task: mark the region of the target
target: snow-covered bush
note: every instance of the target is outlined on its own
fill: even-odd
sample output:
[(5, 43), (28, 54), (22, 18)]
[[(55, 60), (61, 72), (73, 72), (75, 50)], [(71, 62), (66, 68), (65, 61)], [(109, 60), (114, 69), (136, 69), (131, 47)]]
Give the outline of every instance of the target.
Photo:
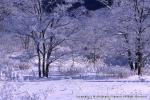
[(20, 70), (26, 70), (32, 67), (27, 63), (20, 63), (18, 66)]
[(100, 72), (106, 74), (111, 77), (118, 78), (124, 78), (134, 74), (135, 73), (128, 68), (129, 67), (123, 66), (108, 66), (106, 67), (106, 66), (99, 69), (99, 74)]
[(67, 76), (70, 75), (75, 75), (80, 73), (81, 71), (81, 69), (80, 68), (76, 68), (70, 67), (72, 68), (69, 68), (65, 70), (61, 70), (60, 73)]

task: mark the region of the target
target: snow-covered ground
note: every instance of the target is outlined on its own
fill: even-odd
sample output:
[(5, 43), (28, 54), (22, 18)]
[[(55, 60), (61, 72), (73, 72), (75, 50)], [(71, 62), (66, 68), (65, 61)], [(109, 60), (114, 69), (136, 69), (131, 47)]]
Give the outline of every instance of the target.
[[(73, 80), (69, 79), (65, 80), (60, 80), (54, 81), (43, 79), (45, 80), (26, 82), (7, 82), (1, 81), (0, 84), (0, 91), (1, 97), (0, 95), (0, 100), (149, 100), (150, 98), (150, 84), (149, 80), (150, 80), (149, 76), (145, 76), (142, 78), (137, 77), (139, 76), (133, 76), (126, 79), (119, 79), (116, 81), (118, 79), (112, 79), (111, 81), (113, 82), (107, 81), (101, 81)], [(124, 80), (129, 80), (129, 82), (128, 82)], [(144, 81), (142, 80), (140, 79), (144, 79)]]

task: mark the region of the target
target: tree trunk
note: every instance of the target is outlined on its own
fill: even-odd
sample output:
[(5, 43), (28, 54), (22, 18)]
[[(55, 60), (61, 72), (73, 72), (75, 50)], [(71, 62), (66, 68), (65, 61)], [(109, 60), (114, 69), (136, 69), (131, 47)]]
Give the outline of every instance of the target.
[(131, 52), (132, 51), (128, 50), (128, 62), (131, 69), (131, 70), (135, 70), (134, 69), (133, 61), (131, 56)]
[(43, 76), (44, 78), (46, 73), (45, 72), (45, 67), (46, 69), (45, 64), (45, 52), (43, 52), (42, 63), (42, 68)]
[(45, 77), (45, 61), (43, 57), (42, 68), (43, 77)]
[(46, 61), (45, 58), (46, 60), (46, 47), (45, 38), (45, 34), (43, 30), (40, 34), (41, 44), (41, 50), (42, 48), (41, 52), (42, 50), (41, 56), (42, 54), (42, 64), (41, 68), (42, 66), (42, 72), (44, 78), (46, 75), (45, 76), (46, 72), (45, 73), (46, 63), (45, 65)]
[(47, 63), (46, 65), (45, 76), (46, 77), (48, 78), (49, 72), (49, 64)]
[(138, 69), (138, 75), (141, 75), (141, 66), (139, 66)]
[(38, 68), (39, 78), (43, 77), (42, 76), (41, 67), (41, 60), (39, 48), (37, 47), (38, 60)]
[(137, 52), (136, 54), (137, 58), (136, 63), (136, 67), (135, 65), (136, 69), (134, 69), (138, 71), (138, 75), (141, 75), (142, 74), (141, 69), (143, 66), (144, 68), (143, 62), (142, 53), (141, 52)]
[(39, 74), (39, 78), (43, 77), (42, 76), (41, 73), (42, 75), (41, 70), (40, 60), (38, 63), (38, 68)]

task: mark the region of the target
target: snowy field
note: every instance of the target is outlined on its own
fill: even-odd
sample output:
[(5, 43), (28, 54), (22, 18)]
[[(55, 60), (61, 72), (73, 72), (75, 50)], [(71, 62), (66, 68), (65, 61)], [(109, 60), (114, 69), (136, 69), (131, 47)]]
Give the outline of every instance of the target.
[(0, 100), (150, 100), (150, 0), (0, 0)]
[(45, 79), (45, 80), (36, 81), (28, 82), (0, 82), (0, 93), (1, 95), (0, 100), (149, 100), (150, 98), (150, 84), (148, 76), (139, 79), (137, 76), (136, 76), (125, 79), (106, 80), (101, 81), (101, 80), (96, 81), (80, 80), (72, 80), (70, 79), (53, 81), (49, 80), (49, 81)]

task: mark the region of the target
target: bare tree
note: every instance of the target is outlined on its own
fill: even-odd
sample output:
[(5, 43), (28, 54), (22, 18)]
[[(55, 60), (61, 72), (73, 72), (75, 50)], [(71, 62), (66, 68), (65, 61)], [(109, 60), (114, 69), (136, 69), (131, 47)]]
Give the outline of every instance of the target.
[(124, 39), (126, 44), (126, 49), (128, 58), (128, 62), (130, 66), (131, 69), (137, 71), (138, 76), (139, 75), (143, 74), (142, 73), (141, 69), (144, 67), (145, 59), (146, 61), (145, 57), (148, 57), (149, 52), (146, 51), (146, 49), (149, 43), (149, 35), (148, 30), (149, 32), (150, 24), (148, 23), (150, 20), (149, 18), (150, 14), (150, 7), (148, 6), (149, 2), (150, 1), (142, 0), (127, 0), (125, 3), (123, 0), (121, 4), (120, 2), (120, 7), (118, 7), (122, 9), (123, 10), (118, 10), (123, 12), (119, 12), (120, 14), (116, 16), (119, 16), (119, 24), (116, 24), (115, 28), (113, 29), (117, 30), (118, 34), (123, 36)]
[[(20, 6), (22, 2), (21, 3), (16, 5), (20, 10), (24, 12), (25, 16), (25, 18), (23, 14), (23, 19), (28, 18), (25, 20), (29, 20), (32, 21), (28, 23), (27, 24), (26, 26), (29, 33), (17, 32), (23, 36), (29, 37), (33, 42), (38, 60), (38, 65), (39, 77), (48, 77), (49, 69), (50, 64), (52, 63), (64, 55), (64, 53), (59, 52), (58, 47), (59, 46), (69, 37), (78, 30), (77, 29), (74, 25), (74, 27), (70, 26), (70, 22), (68, 17), (66, 15), (66, 6), (62, 4), (57, 5), (57, 7), (51, 9), (51, 12), (47, 13), (43, 8), (43, 4), (42, 0), (32, 0), (29, 2), (27, 1), (24, 7)], [(34, 24), (32, 25), (31, 23), (32, 23)], [(32, 28), (29, 27), (33, 26), (32, 27)], [(49, 2), (52, 3), (54, 2)], [(29, 26), (30, 24), (31, 26)], [(26, 46), (26, 43), (25, 44)]]
[(143, 62), (144, 58), (143, 60), (144, 52), (143, 53), (145, 45), (146, 44), (144, 40), (143, 42), (144, 37), (143, 39), (143, 34), (144, 36), (147, 29), (148, 28), (150, 27), (149, 25), (145, 25), (145, 21), (146, 22), (148, 17), (150, 17), (150, 9), (146, 7), (145, 8), (146, 1), (144, 0), (138, 1), (140, 0), (133, 0), (133, 4), (134, 18), (136, 25), (135, 34), (136, 32), (136, 37), (135, 44), (136, 42), (135, 59), (135, 70), (138, 70), (138, 75), (139, 75), (143, 74), (141, 72), (141, 68), (144, 67), (144, 60)]

